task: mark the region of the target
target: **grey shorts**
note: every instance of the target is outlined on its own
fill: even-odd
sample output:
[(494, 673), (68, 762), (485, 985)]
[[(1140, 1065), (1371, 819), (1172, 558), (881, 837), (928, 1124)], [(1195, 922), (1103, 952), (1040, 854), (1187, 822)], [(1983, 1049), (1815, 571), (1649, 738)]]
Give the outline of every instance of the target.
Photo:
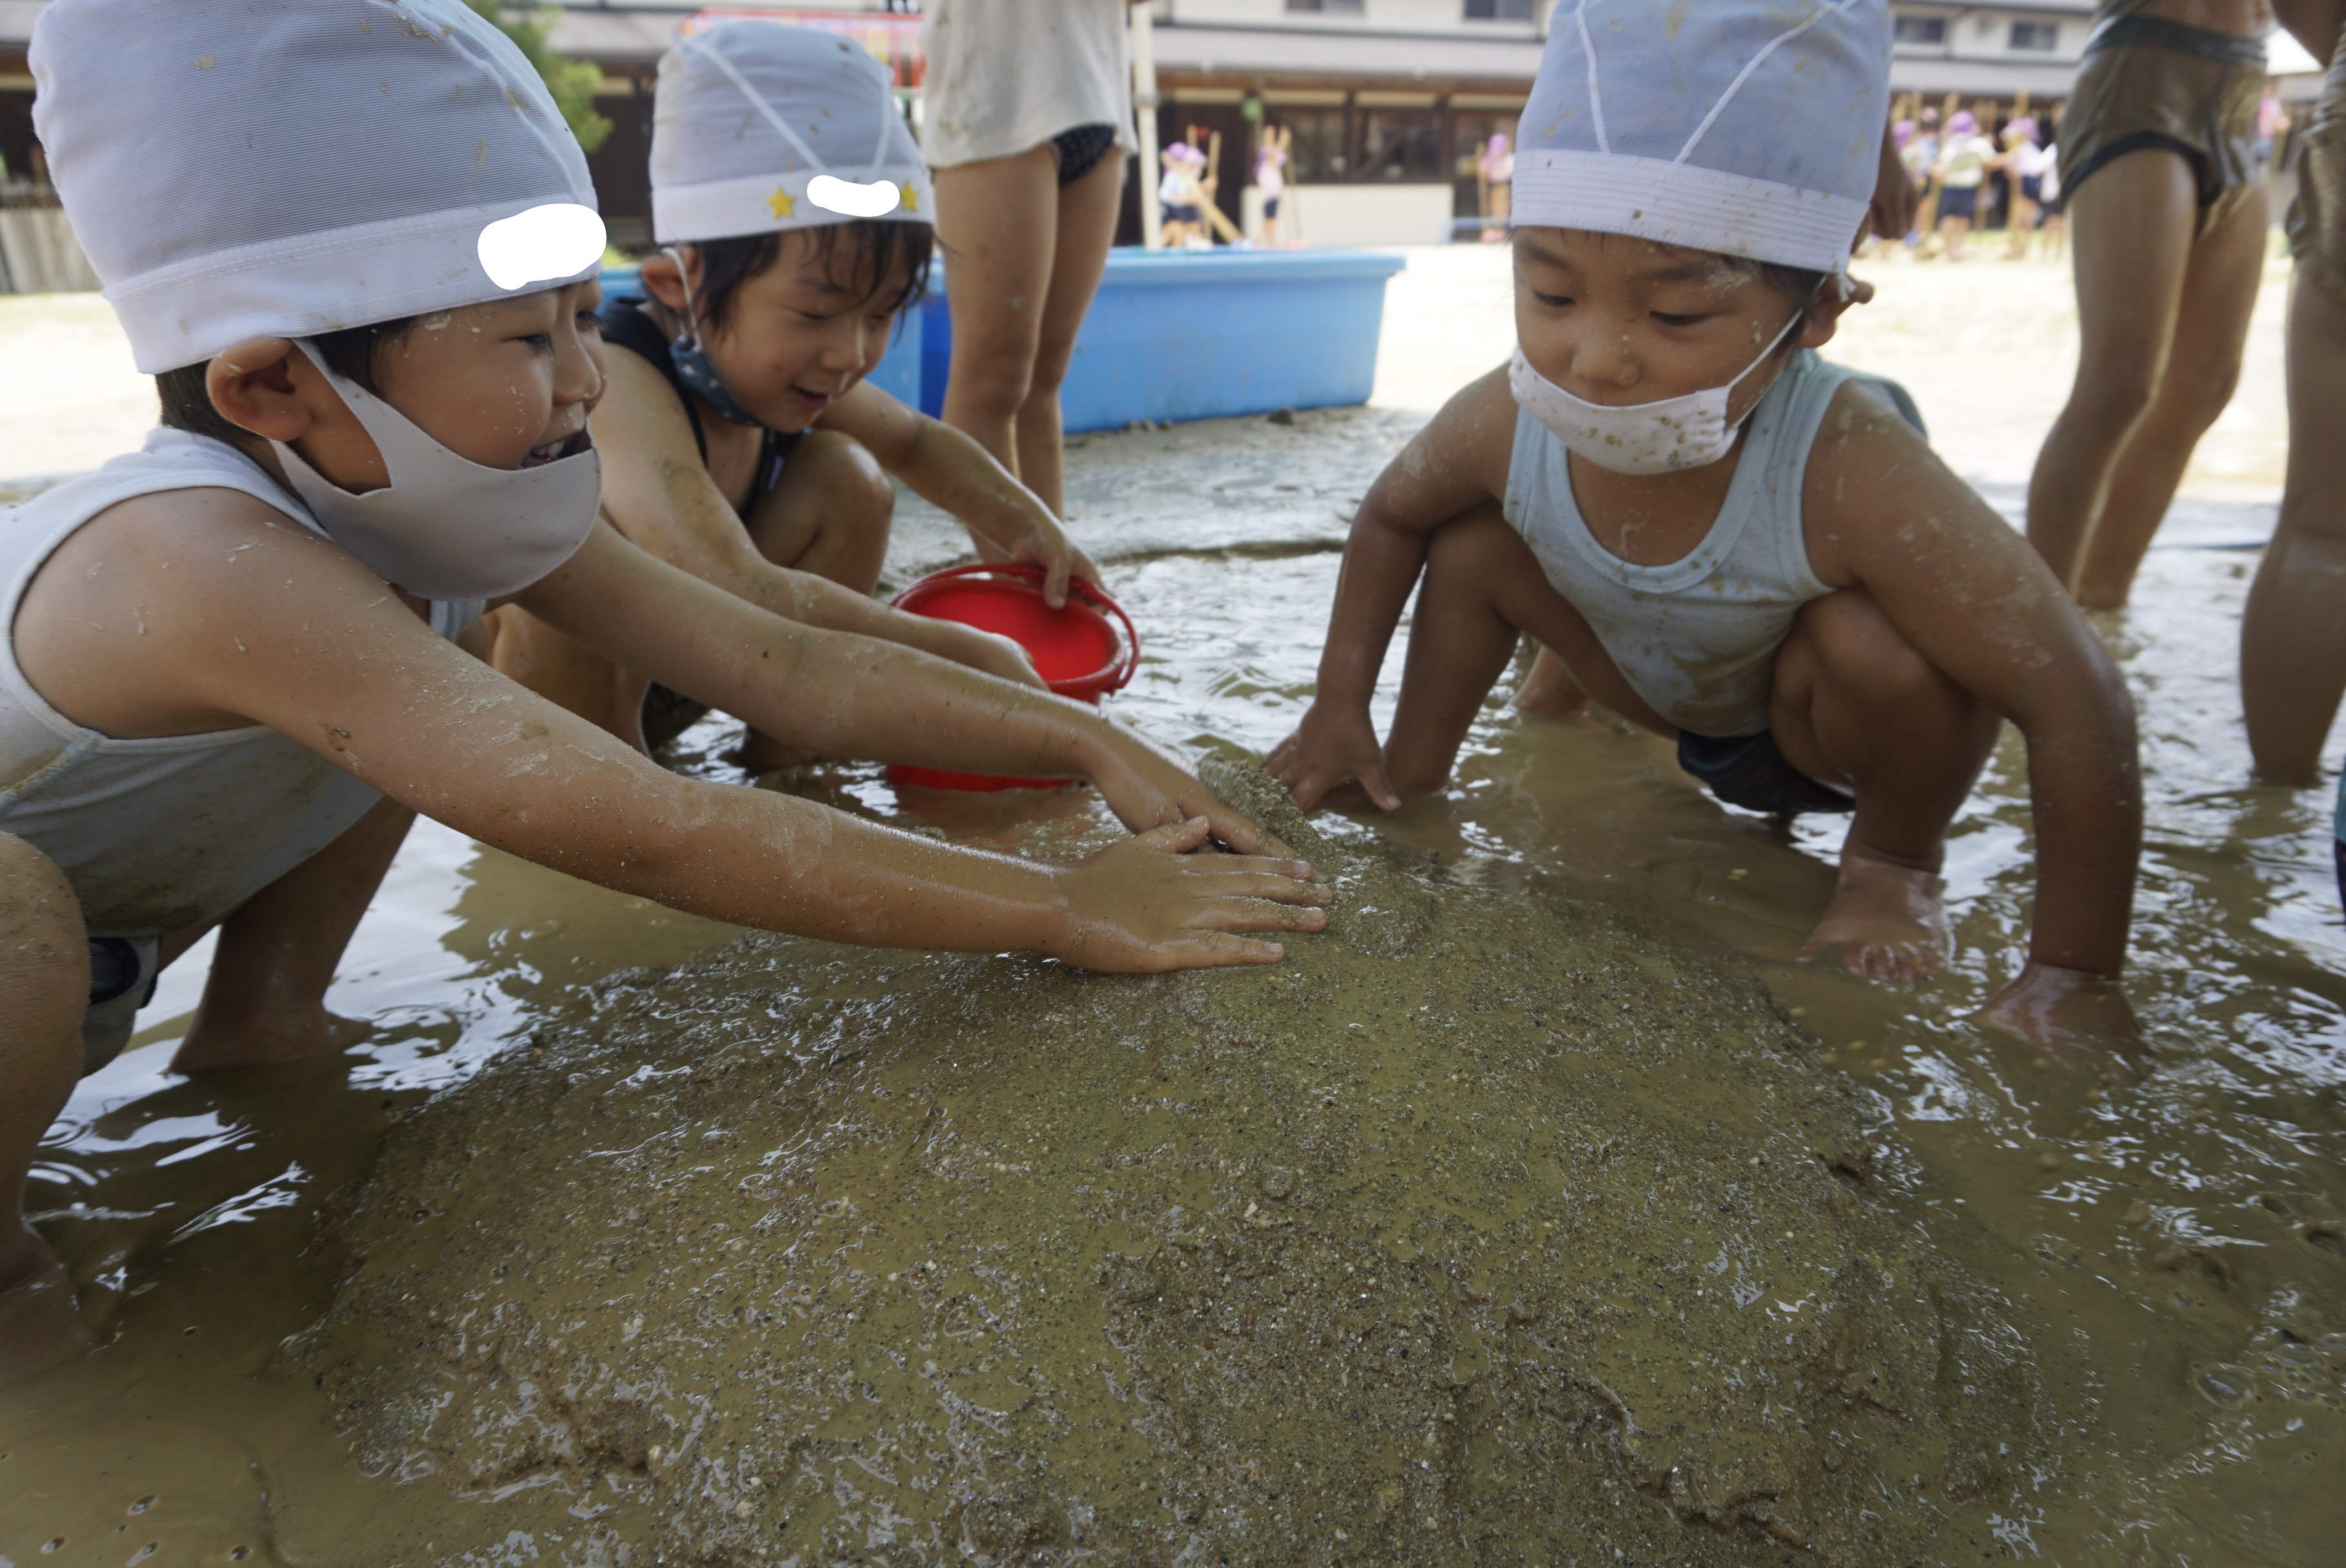
[(89, 1003), (82, 1024), (83, 1076), (98, 1071), (118, 1056), (132, 1035), (136, 1013), (152, 998), (159, 971), (159, 943), (155, 937), (89, 937), (88, 942), (91, 979)]

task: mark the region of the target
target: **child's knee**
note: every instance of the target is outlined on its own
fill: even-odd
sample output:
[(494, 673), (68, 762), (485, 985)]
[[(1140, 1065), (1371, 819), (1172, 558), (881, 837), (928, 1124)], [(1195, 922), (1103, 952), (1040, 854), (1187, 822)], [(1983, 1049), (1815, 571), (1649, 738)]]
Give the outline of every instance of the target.
[(1845, 691), (1872, 693), (1893, 702), (1961, 694), (1960, 689), (1897, 628), (1870, 593), (1862, 588), (1847, 588), (1810, 602), (1800, 613), (1797, 627), (1813, 653), (1821, 672)]
[(50, 1035), (63, 1045), (78, 1042), (82, 1016), (88, 1004), (90, 983), (87, 940), (78, 902), (62, 872), (44, 853), (22, 839), (0, 832), (0, 1019), (12, 1043), (30, 1044)]
[(841, 433), (817, 430), (807, 433), (790, 461), (816, 465), (834, 516), (853, 525), (857, 532), (875, 532), (883, 543), (892, 524), (895, 494), (892, 480), (874, 456), (859, 442)]
[(1504, 520), (1495, 506), (1475, 509), (1451, 519), (1433, 531), (1427, 545), (1427, 579), (1429, 588), (1471, 583), (1486, 586), (1525, 566), (1540, 570), (1523, 540)]

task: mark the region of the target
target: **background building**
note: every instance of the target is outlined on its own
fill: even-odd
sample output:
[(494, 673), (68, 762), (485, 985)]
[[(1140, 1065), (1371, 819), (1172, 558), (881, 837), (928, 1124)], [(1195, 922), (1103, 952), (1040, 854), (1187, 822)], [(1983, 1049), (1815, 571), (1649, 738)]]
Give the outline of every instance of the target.
[[(1250, 219), (1245, 193), (1260, 127), (1278, 124), (1293, 132), (1295, 216), (1313, 244), (1416, 243), (1432, 240), (1479, 210), (1474, 153), (1494, 132), (1513, 136), (1557, 0), (1151, 0), (1161, 97), (1158, 142), (1219, 135), (1223, 150), (1216, 203), (1243, 227)], [(722, 0), (555, 0), (554, 46), (603, 71), (597, 107), (616, 128), (589, 161), (615, 240), (628, 249), (649, 244), (648, 161), (653, 73), (658, 56), (698, 14), (763, 13), (852, 32), (892, 66), (910, 100), (921, 78), (917, 0), (812, 0), (790, 5), (748, 5)], [(2066, 95), (2090, 26), (2094, 0), (2037, 0), (1996, 6), (1895, 0), (1892, 88), (1904, 105), (1964, 103), (1991, 123), (2024, 99), (2039, 114)], [(7, 176), (0, 205), (52, 202), (31, 127), (32, 85), (23, 54), (45, 0), (0, 0), (0, 153)], [(1140, 194), (1154, 188), (1154, 171), (1127, 184), (1123, 240), (1137, 239)]]

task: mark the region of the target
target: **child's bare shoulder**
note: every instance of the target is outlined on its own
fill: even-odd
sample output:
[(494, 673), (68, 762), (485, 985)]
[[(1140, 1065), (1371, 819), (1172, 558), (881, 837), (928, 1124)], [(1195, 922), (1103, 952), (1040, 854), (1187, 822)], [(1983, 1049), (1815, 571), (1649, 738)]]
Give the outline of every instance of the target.
[(260, 500), (231, 487), (197, 487), (149, 493), (107, 506), (63, 540), (42, 565), (21, 602), (11, 636), (19, 667), (54, 707), (109, 733), (164, 732), (151, 727), (194, 720), (236, 677), (316, 673), (318, 651), (358, 623), (377, 619), (394, 636), (404, 621), (423, 636), (432, 635), (389, 587), (350, 555)]
[(1503, 365), (1474, 380), (1454, 394), (1382, 472), (1372, 494), (1382, 505), (1434, 524), (1479, 501), (1504, 497), (1518, 412)]
[(1836, 585), (1873, 577), (1882, 552), (1903, 557), (1936, 555), (1956, 545), (1986, 545), (1998, 555), (2015, 536), (2008, 524), (1933, 451), (1924, 436), (1882, 394), (1862, 381), (1848, 381), (1836, 389), (1810, 448), (1803, 487), (1804, 531), (1818, 576)]

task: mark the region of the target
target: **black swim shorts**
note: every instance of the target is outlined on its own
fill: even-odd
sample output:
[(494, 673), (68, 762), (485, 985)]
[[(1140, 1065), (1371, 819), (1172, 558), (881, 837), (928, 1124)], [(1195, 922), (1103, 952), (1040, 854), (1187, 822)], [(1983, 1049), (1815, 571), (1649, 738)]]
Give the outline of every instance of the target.
[(1678, 752), (1680, 768), (1701, 781), (1722, 802), (1755, 812), (1787, 816), (1806, 813), (1847, 813), (1854, 809), (1853, 797), (1844, 791), (1820, 782), (1800, 772), (1783, 755), (1768, 729), (1750, 736), (1722, 738), (1702, 736), (1683, 729), (1678, 732)]

